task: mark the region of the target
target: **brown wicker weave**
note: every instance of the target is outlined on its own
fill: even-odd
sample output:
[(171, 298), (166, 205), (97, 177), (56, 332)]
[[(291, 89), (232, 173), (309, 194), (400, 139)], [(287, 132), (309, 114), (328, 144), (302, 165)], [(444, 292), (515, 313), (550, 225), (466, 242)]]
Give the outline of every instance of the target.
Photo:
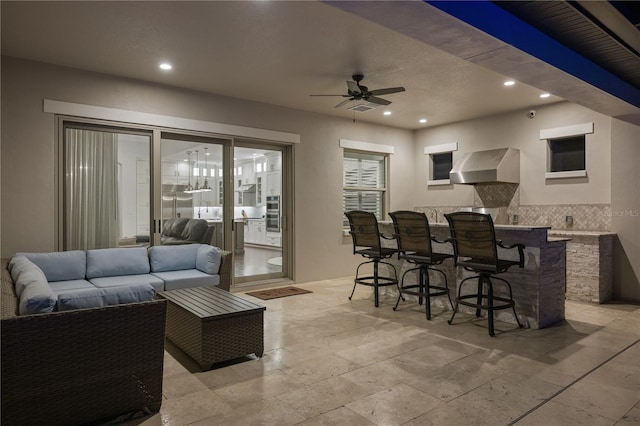
[(233, 359), (254, 353), (259, 357), (263, 356), (264, 346), (264, 337), (263, 314), (265, 307), (248, 301), (216, 287), (198, 287), (161, 292), (157, 296), (169, 300), (167, 319), (167, 338), (197, 362), (203, 370), (210, 368), (214, 363)]
[(16, 300), (10, 276), (3, 261), (2, 277), (1, 362), (1, 425), (67, 425), (94, 422), (131, 412), (158, 412), (162, 401), (162, 389), (166, 304), (165, 300), (36, 315), (16, 316)]
[(230, 290), (233, 267), (233, 253), (229, 251), (221, 250), (221, 263), (219, 272), (220, 278), (220, 282), (218, 288), (228, 291)]

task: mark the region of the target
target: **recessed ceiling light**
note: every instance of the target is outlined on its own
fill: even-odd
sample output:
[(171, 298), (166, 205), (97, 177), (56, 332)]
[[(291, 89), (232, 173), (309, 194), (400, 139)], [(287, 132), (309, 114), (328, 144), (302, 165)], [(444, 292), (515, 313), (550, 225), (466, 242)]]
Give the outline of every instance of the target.
[(162, 63), (158, 66), (163, 70), (170, 70), (172, 69), (172, 65), (168, 63)]
[(426, 123), (427, 121), (427, 119), (425, 118), (423, 118), (419, 120), (419, 123)]
[(511, 86), (515, 85), (515, 81), (511, 80), (508, 80), (503, 83), (504, 86)]
[(384, 111), (383, 115), (384, 114), (386, 116), (393, 114), (390, 112), (392, 111)]
[(544, 93), (540, 95), (540, 98), (546, 98), (550, 97), (550, 94), (548, 93)]

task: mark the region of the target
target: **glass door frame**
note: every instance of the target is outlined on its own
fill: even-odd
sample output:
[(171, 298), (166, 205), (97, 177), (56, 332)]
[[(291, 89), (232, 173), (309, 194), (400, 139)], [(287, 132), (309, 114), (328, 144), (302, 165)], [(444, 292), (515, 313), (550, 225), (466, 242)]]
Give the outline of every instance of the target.
[[(282, 215), (281, 222), (283, 254), (283, 267), (281, 276), (270, 281), (286, 281), (294, 278), (294, 261), (293, 238), (294, 221), (293, 208), (294, 143), (282, 142), (275, 140), (251, 139), (234, 135), (214, 133), (130, 122), (112, 121), (107, 119), (73, 116), (56, 114), (56, 150), (57, 156), (54, 185), (57, 190), (55, 214), (56, 231), (54, 237), (56, 245), (60, 251), (64, 250), (64, 132), (65, 127), (69, 125), (113, 132), (146, 135), (151, 138), (149, 158), (150, 162), (150, 242), (154, 245), (160, 244), (162, 201), (162, 166), (160, 144), (163, 133), (168, 134), (221, 141), (223, 148), (223, 182), (224, 200), (234, 200), (233, 166), (234, 162), (233, 150), (235, 146), (246, 147), (251, 145), (280, 151), (282, 156), (281, 198), (283, 202), (281, 207)], [(234, 223), (233, 219), (235, 202), (225, 202), (223, 206), (223, 218), (229, 218), (223, 221), (224, 243), (221, 249), (234, 252)], [(258, 284), (247, 279), (246, 283)], [(230, 283), (234, 284), (234, 273)]]
[[(146, 125), (137, 125), (129, 123), (116, 123), (99, 119), (86, 118), (63, 115), (56, 115), (56, 140), (57, 144), (56, 149), (57, 158), (54, 182), (54, 186), (57, 190), (56, 205), (54, 210), (56, 215), (55, 219), (56, 227), (54, 235), (54, 240), (58, 250), (61, 251), (65, 250), (65, 188), (65, 128), (69, 128), (106, 132), (146, 136), (150, 138), (149, 145), (149, 156), (150, 166), (152, 165), (152, 161), (154, 137), (154, 128)], [(151, 238), (154, 224), (150, 219), (150, 236)], [(150, 178), (153, 183), (153, 173)], [(152, 197), (151, 184), (150, 183), (150, 192)]]
[[(282, 268), (281, 272), (236, 277), (234, 272), (234, 280), (240, 286), (250, 286), (269, 282), (288, 281), (293, 279), (293, 256), (292, 243), (293, 193), (292, 186), (293, 166), (293, 144), (279, 143), (275, 141), (255, 140), (237, 137), (234, 140), (233, 148), (243, 148), (269, 150), (279, 152), (281, 156), (281, 178), (280, 205), (281, 214), (280, 223), (282, 258)], [(228, 182), (233, 190), (233, 175)], [(234, 207), (236, 202), (235, 193), (233, 195)], [(229, 169), (230, 174), (233, 174), (233, 169)], [(264, 196), (266, 202), (266, 190)]]

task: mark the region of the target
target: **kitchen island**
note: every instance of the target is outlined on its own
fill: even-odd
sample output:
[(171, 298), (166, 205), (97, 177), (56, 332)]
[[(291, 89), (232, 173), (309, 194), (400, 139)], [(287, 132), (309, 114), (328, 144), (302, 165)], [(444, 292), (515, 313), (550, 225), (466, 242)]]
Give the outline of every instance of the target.
[[(506, 245), (520, 243), (525, 245), (525, 268), (512, 267), (508, 272), (498, 275), (511, 283), (517, 313), (524, 326), (537, 329), (546, 327), (565, 319), (566, 253), (566, 238), (548, 237), (547, 232), (551, 227), (545, 226), (495, 225), (497, 239), (503, 241)], [(454, 268), (452, 260), (447, 260), (438, 268), (444, 271), (447, 276), (452, 298), (458, 293), (457, 285), (463, 279), (474, 274), (461, 268)], [(433, 236), (443, 240), (450, 236), (448, 224), (431, 222), (430, 227)], [(416, 266), (407, 262), (398, 260), (396, 256), (390, 261), (396, 266), (399, 280), (406, 270)], [(499, 257), (516, 261), (518, 257), (517, 250), (509, 250), (499, 249)], [(386, 236), (394, 235), (392, 222), (379, 222), (380, 232)], [(496, 312), (496, 319), (516, 324), (511, 311)], [(451, 244), (434, 244), (434, 251), (453, 253)], [(449, 307), (446, 298), (433, 298), (434, 306)], [(431, 274), (431, 278), (435, 284), (441, 280), (439, 274)], [(417, 283), (417, 273), (406, 277)], [(472, 309), (460, 305), (460, 311), (473, 312)], [(382, 291), (396, 293), (395, 288), (387, 287)], [(395, 245), (395, 241), (389, 239), (388, 244)], [(496, 294), (499, 295), (498, 288), (502, 286), (496, 286)]]

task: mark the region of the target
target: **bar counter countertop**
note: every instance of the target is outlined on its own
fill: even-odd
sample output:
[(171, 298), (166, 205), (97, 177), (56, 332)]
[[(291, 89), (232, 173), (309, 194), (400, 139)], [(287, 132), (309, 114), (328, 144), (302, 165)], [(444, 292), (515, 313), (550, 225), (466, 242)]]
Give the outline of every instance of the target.
[[(506, 245), (520, 243), (525, 245), (525, 264), (523, 269), (514, 267), (499, 276), (510, 282), (513, 290), (513, 297), (516, 302), (516, 311), (524, 326), (537, 329), (547, 327), (565, 319), (566, 253), (567, 238), (552, 236), (548, 236), (549, 226), (504, 225), (495, 225), (496, 237)], [(452, 259), (439, 266), (447, 275), (452, 298), (458, 293), (457, 284), (464, 278), (474, 274), (461, 268), (454, 268)], [(448, 223), (430, 223), (432, 235), (443, 241), (450, 236)], [(393, 223), (389, 221), (381, 221), (378, 226), (382, 235), (389, 236), (393, 235)], [(511, 311), (506, 310), (502, 312), (496, 312), (496, 319), (516, 325)], [(404, 271), (413, 266), (394, 257), (391, 262), (395, 264), (400, 279)], [(517, 250), (498, 249), (500, 258), (518, 260)], [(451, 244), (441, 244), (433, 243), (433, 251), (452, 252)], [(434, 306), (449, 306), (445, 298), (435, 298)], [(431, 274), (431, 279), (435, 281), (440, 279), (439, 274)], [(395, 288), (387, 287), (381, 291), (396, 292)], [(460, 306), (461, 311), (471, 312), (471, 308)], [(394, 245), (394, 240), (384, 240)]]

